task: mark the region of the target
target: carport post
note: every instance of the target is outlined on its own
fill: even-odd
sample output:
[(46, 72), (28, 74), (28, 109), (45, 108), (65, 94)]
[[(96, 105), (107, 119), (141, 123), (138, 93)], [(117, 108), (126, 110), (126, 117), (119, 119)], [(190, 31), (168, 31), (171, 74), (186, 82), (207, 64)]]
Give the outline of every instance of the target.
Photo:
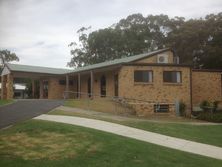
[(7, 87), (6, 85), (7, 93), (7, 97), (6, 95), (7, 99), (13, 99), (14, 95), (13, 85), (14, 83), (14, 79), (12, 74), (11, 73), (7, 75), (7, 85), (6, 83)]
[(32, 98), (35, 98), (35, 81), (36, 80), (32, 79)]
[(1, 99), (6, 99), (7, 93), (6, 94), (7, 89), (6, 91), (6, 85), (7, 79), (5, 75), (2, 75), (1, 78)]
[(69, 77), (70, 76), (66, 75), (66, 89), (65, 98), (69, 98)]

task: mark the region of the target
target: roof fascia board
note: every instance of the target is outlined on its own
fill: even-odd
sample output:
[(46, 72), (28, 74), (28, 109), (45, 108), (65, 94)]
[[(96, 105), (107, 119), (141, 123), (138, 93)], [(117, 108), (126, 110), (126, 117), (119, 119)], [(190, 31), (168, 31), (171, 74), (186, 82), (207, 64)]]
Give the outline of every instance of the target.
[(216, 72), (221, 73), (222, 71), (222, 69), (192, 69), (193, 72)]
[(66, 74), (72, 74), (85, 73), (92, 71), (104, 69), (112, 67), (116, 68), (120, 68), (124, 63), (119, 63), (121, 64), (110, 65), (103, 67), (98, 67), (91, 69), (84, 70), (80, 71), (74, 71)]
[(122, 65), (127, 66), (163, 66), (178, 67), (192, 67), (192, 65), (186, 64), (177, 64), (163, 63), (126, 63)]

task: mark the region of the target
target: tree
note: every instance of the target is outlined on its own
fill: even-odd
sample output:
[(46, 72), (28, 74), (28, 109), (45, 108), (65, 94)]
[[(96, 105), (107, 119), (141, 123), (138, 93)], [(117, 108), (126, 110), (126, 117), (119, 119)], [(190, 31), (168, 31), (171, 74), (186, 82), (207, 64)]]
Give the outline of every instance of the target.
[(203, 19), (192, 19), (185, 22), (179, 28), (172, 31), (168, 34), (167, 42), (169, 47), (172, 47), (175, 51), (180, 57), (181, 62), (188, 63), (193, 63), (194, 68), (213, 68), (218, 69), (222, 68), (222, 13), (218, 13), (220, 14), (214, 15), (215, 14), (208, 15)]
[(181, 63), (186, 63), (193, 64), (195, 68), (222, 68), (222, 34), (222, 13), (215, 15), (214, 14), (208, 15), (203, 19), (191, 19), (186, 21), (184, 17), (178, 17), (170, 18), (166, 15), (149, 15), (145, 17), (141, 14), (133, 14), (124, 19), (122, 19), (117, 23), (107, 28), (94, 31), (88, 34), (86, 32), (89, 28), (81, 28), (78, 32), (80, 45), (78, 45), (74, 42), (70, 44), (73, 46), (71, 51), (72, 59), (68, 64), (70, 67), (75, 66), (83, 66), (97, 63), (142, 53), (167, 47), (171, 47), (180, 58)]
[(139, 14), (134, 14), (129, 16), (125, 19), (120, 20), (118, 23), (108, 28), (98, 30), (94, 31), (87, 35), (86, 31), (89, 29), (84, 27), (78, 31), (80, 44), (78, 46), (76, 42), (72, 42), (69, 46), (72, 46), (71, 53), (72, 57), (71, 61), (66, 65), (71, 66), (82, 66), (102, 62), (136, 54), (138, 54), (160, 48), (164, 48), (163, 43), (165, 37), (162, 33), (162, 29), (158, 26), (164, 24), (168, 21), (168, 16), (165, 15), (155, 16), (150, 15), (146, 18)]
[(6, 63), (6, 62), (15, 61), (19, 61), (19, 59), (16, 55), (15, 53), (12, 53), (8, 50), (0, 50), (0, 55), (1, 63), (2, 65)]

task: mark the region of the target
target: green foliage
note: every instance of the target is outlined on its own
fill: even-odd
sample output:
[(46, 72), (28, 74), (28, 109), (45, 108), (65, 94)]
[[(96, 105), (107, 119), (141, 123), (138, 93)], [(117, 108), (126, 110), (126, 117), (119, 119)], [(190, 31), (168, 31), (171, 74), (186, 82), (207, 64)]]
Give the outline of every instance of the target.
[(201, 102), (200, 107), (200, 108), (204, 110), (202, 112), (198, 112), (196, 113), (197, 119), (204, 120), (211, 122), (222, 122), (222, 112), (218, 110), (217, 111), (218, 107), (219, 101), (215, 101), (211, 102), (205, 100)]
[(206, 100), (203, 100), (200, 104), (200, 108), (204, 110), (206, 107), (210, 107), (210, 102)]
[(205, 111), (214, 111), (215, 112), (216, 111), (218, 107), (219, 101), (214, 101), (212, 102), (205, 100), (200, 103), (200, 108), (204, 110)]
[(222, 123), (222, 112), (211, 113), (207, 112), (203, 112), (199, 114), (197, 118), (198, 119), (207, 121), (212, 122)]
[(15, 102), (12, 100), (5, 100), (1, 99), (0, 102), (0, 106), (9, 104)]
[(171, 47), (180, 58), (181, 63), (189, 63), (193, 64), (195, 68), (222, 68), (222, 26), (222, 13), (218, 13), (217, 15), (212, 14), (208, 15), (204, 18), (186, 20), (182, 17), (178, 17), (170, 18), (166, 15), (149, 15), (145, 17), (141, 14), (136, 14), (130, 15), (126, 18), (121, 20), (117, 23), (107, 28), (97, 30), (87, 34), (87, 32), (91, 27), (86, 28), (84, 27), (77, 32), (79, 35), (79, 46), (75, 41), (68, 45), (72, 47), (71, 51), (72, 59), (67, 65), (71, 67), (74, 66), (83, 66), (124, 57), (142, 53), (167, 47)]
[(217, 109), (220, 102), (221, 101), (214, 101), (213, 104), (213, 108), (214, 106), (215, 110)]
[(186, 116), (186, 111), (185, 113), (186, 109), (186, 104), (184, 102), (180, 101), (179, 104), (179, 108), (180, 116)]
[(0, 50), (0, 55), (1, 63), (4, 64), (6, 62), (15, 61), (19, 61), (19, 59), (16, 55), (15, 53), (12, 53), (8, 50)]

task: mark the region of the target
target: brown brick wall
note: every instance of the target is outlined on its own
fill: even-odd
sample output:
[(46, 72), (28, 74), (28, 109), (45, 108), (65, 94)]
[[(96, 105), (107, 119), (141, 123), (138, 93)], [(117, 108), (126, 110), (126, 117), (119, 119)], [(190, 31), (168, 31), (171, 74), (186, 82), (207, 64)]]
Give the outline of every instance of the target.
[(7, 80), (7, 75), (3, 75), (2, 77), (1, 75), (1, 99), (6, 99), (7, 97), (7, 90), (6, 86)]
[(199, 105), (200, 102), (204, 100), (213, 101), (217, 100), (221, 101), (222, 99), (222, 94), (221, 77), (222, 73), (220, 72), (210, 72), (202, 71), (204, 72), (197, 71), (193, 71), (192, 74), (192, 91), (193, 105)]
[(13, 99), (14, 94), (13, 87), (13, 75), (12, 74), (8, 74), (7, 77), (6, 90), (7, 88), (7, 99)]
[[(189, 112), (191, 104), (190, 106), (191, 101), (190, 96), (190, 68), (186, 67), (171, 67), (155, 66), (151, 67), (145, 66), (123, 66), (119, 73), (119, 95), (122, 97), (132, 98), (150, 101), (168, 103), (175, 103), (175, 99), (181, 100), (185, 103), (188, 109)], [(153, 72), (153, 83), (149, 84), (150, 83), (134, 83), (134, 70), (152, 70)], [(175, 84), (163, 83), (163, 72), (164, 70), (169, 71), (181, 71), (182, 73), (182, 83), (180, 84)], [(145, 105), (146, 106), (141, 106), (142, 108), (143, 109), (138, 112), (139, 115), (146, 115), (152, 113), (153, 113), (153, 104), (151, 104), (151, 106)]]
[[(51, 99), (61, 99), (65, 98), (63, 96), (64, 90), (65, 92), (66, 85), (61, 85), (59, 84), (59, 80), (61, 79), (65, 80), (65, 78), (62, 78), (53, 77), (49, 78), (48, 83), (49, 84), (48, 87), (48, 98)], [(69, 85), (69, 89), (70, 91), (74, 91), (75, 86), (76, 86), (74, 82), (74, 85)], [(73, 80), (70, 76), (69, 80)], [(72, 95), (74, 94), (70, 94), (70, 97), (74, 96)]]

